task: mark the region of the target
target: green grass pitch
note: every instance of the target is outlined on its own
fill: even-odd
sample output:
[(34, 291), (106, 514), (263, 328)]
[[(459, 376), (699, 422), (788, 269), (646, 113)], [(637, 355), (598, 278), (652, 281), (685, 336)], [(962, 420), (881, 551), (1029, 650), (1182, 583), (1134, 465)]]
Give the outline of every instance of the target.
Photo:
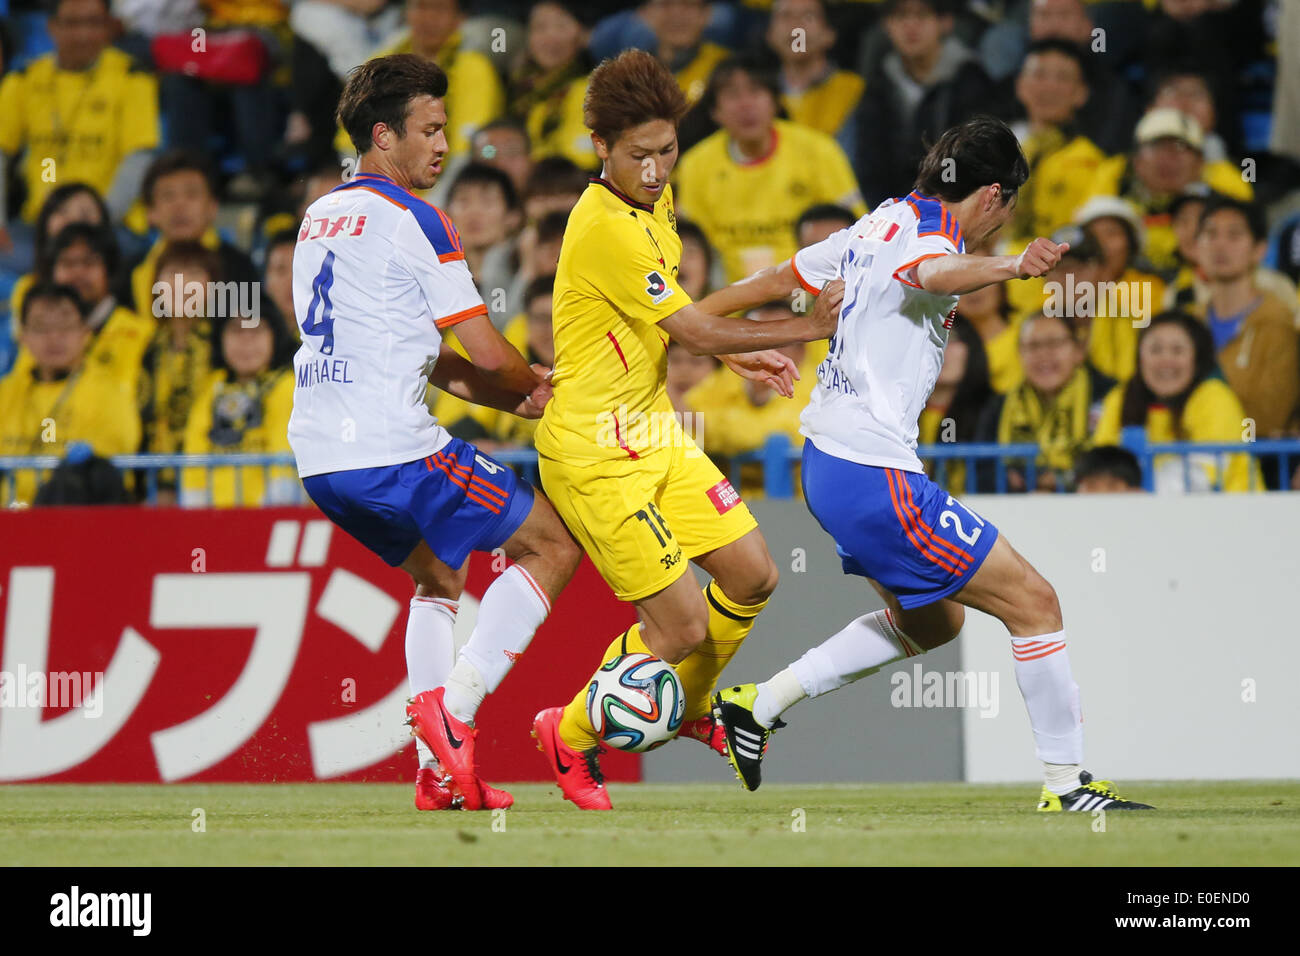
[(1035, 814), (1036, 785), (904, 784), (766, 786), (752, 795), (733, 785), (613, 785), (613, 813), (583, 813), (562, 800), (556, 788), (535, 784), (515, 785), (516, 806), (504, 814), (414, 811), (411, 786), (391, 784), (146, 785), (15, 785), (0, 787), (0, 860), (9, 865), (495, 865), (509, 864), (768, 865), (1294, 865), (1300, 862), (1300, 782), (1296, 781), (1125, 783), (1121, 793), (1158, 805), (1156, 813), (1106, 815), (1104, 833), (1090, 814)]

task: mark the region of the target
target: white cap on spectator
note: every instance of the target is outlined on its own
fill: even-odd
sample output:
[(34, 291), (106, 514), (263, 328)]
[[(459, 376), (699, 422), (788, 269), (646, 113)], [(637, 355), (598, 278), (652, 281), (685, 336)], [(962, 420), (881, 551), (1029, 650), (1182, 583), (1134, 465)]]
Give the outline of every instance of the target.
[(1085, 227), (1093, 221), (1104, 218), (1117, 218), (1128, 226), (1134, 238), (1135, 253), (1145, 247), (1145, 230), (1137, 211), (1131, 203), (1117, 196), (1095, 196), (1082, 205), (1073, 217), (1074, 223), (1080, 227)]
[(1135, 132), (1135, 143), (1140, 146), (1166, 138), (1174, 138), (1182, 141), (1199, 152), (1203, 150), (1204, 142), (1204, 132), (1196, 119), (1177, 109), (1169, 107), (1154, 108), (1144, 115), (1137, 125)]

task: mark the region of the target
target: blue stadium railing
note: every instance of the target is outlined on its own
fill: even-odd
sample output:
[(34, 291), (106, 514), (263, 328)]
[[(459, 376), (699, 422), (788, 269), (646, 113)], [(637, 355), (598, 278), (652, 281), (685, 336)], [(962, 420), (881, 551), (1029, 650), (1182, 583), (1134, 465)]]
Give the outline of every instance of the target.
[[(1012, 469), (1023, 471), (1026, 487), (1037, 488), (1039, 447), (1033, 444), (964, 443), (919, 446), (918, 455), (929, 463), (936, 481), (946, 486), (947, 473), (954, 462), (965, 465), (964, 488), (952, 488), (967, 494), (974, 490), (977, 467), (985, 463), (985, 476), (991, 466), (993, 493), (1005, 493), (1009, 490), (1008, 475)], [(1283, 488), (1288, 487), (1293, 464), (1300, 461), (1300, 439), (1264, 440), (1247, 443), (1146, 443), (1141, 429), (1126, 430), (1123, 443), (1139, 458), (1146, 487), (1153, 490), (1156, 456), (1182, 456), (1185, 472), (1196, 466), (1190, 456), (1217, 456), (1219, 463), (1214, 491), (1220, 491), (1226, 457), (1248, 453), (1256, 460), (1276, 458)], [(272, 469), (295, 465), (290, 453), (256, 454), (159, 455), (149, 454), (113, 456), (108, 461), (126, 473), (133, 473), (142, 484), (146, 502), (156, 502), (160, 486), (160, 473), (182, 468), (205, 468), (209, 487), (213, 468), (234, 466), (235, 496), (242, 499), (242, 481), (249, 468), (260, 469), (266, 487), (271, 487)], [(762, 469), (764, 493), (770, 498), (788, 498), (794, 495), (795, 467), (803, 450), (783, 435), (773, 435), (760, 450), (733, 457), (730, 461), (731, 481), (739, 486), (744, 465), (757, 464)], [(13, 476), (20, 472), (36, 472), (38, 483), (64, 460), (54, 456), (0, 456), (0, 505), (12, 505), (14, 492)], [(517, 469), (529, 482), (538, 482), (536, 453), (526, 449), (492, 451), (494, 458)], [(279, 503), (306, 502), (306, 495), (298, 485), (292, 494)], [(1258, 469), (1251, 469), (1252, 490), (1265, 490)], [(1061, 476), (1056, 475), (1058, 490), (1065, 490)]]

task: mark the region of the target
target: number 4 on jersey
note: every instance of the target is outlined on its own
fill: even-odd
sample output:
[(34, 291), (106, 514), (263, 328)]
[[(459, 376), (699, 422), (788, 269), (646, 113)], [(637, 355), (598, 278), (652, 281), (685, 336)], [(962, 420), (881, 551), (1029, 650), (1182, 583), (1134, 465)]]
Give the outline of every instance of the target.
[[(334, 349), (332, 302), (329, 294), (334, 278), (333, 268), (335, 257), (334, 251), (328, 251), (320, 270), (312, 282), (313, 295), (301, 327), (305, 335), (322, 336), (320, 352), (324, 354), (332, 354)], [(321, 310), (318, 317), (317, 309)]]

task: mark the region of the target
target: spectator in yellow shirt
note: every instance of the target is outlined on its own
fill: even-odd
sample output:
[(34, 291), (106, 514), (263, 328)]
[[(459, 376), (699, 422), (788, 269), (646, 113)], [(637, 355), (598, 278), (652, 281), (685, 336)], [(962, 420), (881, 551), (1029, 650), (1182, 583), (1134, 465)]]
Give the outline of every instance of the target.
[[(429, 385), (426, 392), (426, 402), (435, 418), (454, 436), (488, 449), (511, 446), (531, 446), (537, 422), (522, 419), (503, 411), (468, 402)], [(554, 274), (537, 276), (529, 283), (524, 295), (525, 311), (507, 324), (501, 334), (532, 364), (553, 368), (554, 350), (552, 331), (552, 314)], [(453, 331), (446, 334), (446, 343), (464, 357), (469, 357)]]
[(269, 301), (275, 311), (274, 317), (282, 323), (291, 339), (300, 341), (301, 331), (297, 323), (293, 300), (293, 283), (292, 262), (297, 239), (297, 229), (285, 229), (270, 236), (265, 252), (265, 268), (262, 280), (263, 302)]
[(706, 296), (711, 288), (712, 276), (715, 260), (714, 252), (701, 228), (691, 220), (679, 217), (677, 221), (677, 231), (682, 243), (682, 255), (677, 278), (679, 283), (692, 301), (698, 301)]
[[(89, 309), (86, 324), (91, 334), (85, 358), (86, 363), (103, 371), (123, 383), (131, 394), (135, 395), (143, 354), (155, 331), (156, 323), (151, 317), (142, 316), (119, 304), (111, 291), (110, 284), (117, 267), (117, 247), (112, 233), (107, 227), (81, 223), (71, 223), (56, 236), (48, 255), (50, 262), (47, 278), (58, 284), (73, 287)], [(14, 368), (30, 370), (34, 359), (28, 350), (20, 349)]]
[[(994, 394), (991, 389), (987, 354), (980, 336), (969, 324), (958, 321), (953, 325), (945, 348), (944, 359), (932, 393), (918, 420), (918, 443), (923, 445), (974, 442), (985, 409)], [(945, 487), (967, 491), (967, 464), (959, 459), (924, 461), (927, 472)]]
[(1178, 267), (1176, 252), (1177, 241), (1172, 229), (1169, 212), (1172, 202), (1193, 183), (1203, 180), (1213, 189), (1231, 197), (1249, 201), (1253, 195), (1252, 186), (1244, 179), (1242, 169), (1225, 160), (1207, 163), (1203, 155), (1204, 134), (1199, 122), (1177, 109), (1159, 107), (1148, 112), (1136, 125), (1133, 154), (1112, 157), (1099, 166), (1087, 193), (1093, 196), (1119, 196), (1135, 207), (1141, 217), (1145, 237), (1141, 252), (1153, 270), (1164, 278), (1172, 278)]
[[(375, 55), (384, 56), (399, 53), (413, 53), (436, 63), (448, 76), (448, 92), (443, 101), (449, 121), (445, 131), (450, 155), (468, 152), (474, 131), (505, 113), (505, 88), (489, 56), (478, 51), (465, 49), (460, 31), (465, 15), (459, 0), (405, 0), (406, 29), (396, 42)], [(356, 152), (341, 125), (335, 140), (335, 147), (341, 156), (354, 157)]]
[(1012, 124), (1030, 166), (1030, 177), (1018, 195), (1017, 206), (1006, 236), (1017, 249), (1037, 236), (1047, 236), (1060, 227), (1069, 223), (1075, 210), (1081, 205), (1105, 154), (1074, 126), (1077, 114), (1090, 97), (1083, 54), (1075, 45), (1063, 40), (1050, 39), (1032, 43), (1015, 83), (1016, 98), (1025, 111), (1025, 119)]
[[(54, 236), (65, 226), (75, 222), (83, 222), (95, 225), (109, 225), (110, 215), (101, 197), (92, 187), (83, 183), (70, 183), (55, 188), (47, 197), (38, 214), (34, 228), (34, 271), (20, 277), (15, 284), (10, 299), (10, 311), (13, 316), (21, 315), (23, 297), (38, 275), (50, 275), (50, 250)], [(17, 323), (10, 327), (13, 335), (17, 337)]]
[(153, 245), (131, 268), (130, 281), (134, 309), (145, 315), (153, 314), (153, 292), (158, 256), (167, 244), (179, 242), (198, 242), (216, 254), (222, 276), (228, 281), (250, 283), (258, 281), (260, 277), (250, 258), (236, 246), (222, 239), (216, 228), (219, 205), (212, 168), (202, 154), (183, 149), (173, 149), (159, 156), (149, 165), (142, 190), (149, 223), (159, 234)]
[(852, 165), (857, 145), (855, 113), (865, 87), (862, 77), (855, 72), (839, 69), (831, 59), (831, 52), (837, 41), (837, 32), (828, 21), (824, 0), (775, 0), (766, 36), (767, 45), (780, 62), (781, 101), (791, 121), (820, 131), (834, 138)]
[(1164, 297), (1164, 285), (1159, 277), (1140, 268), (1137, 263), (1143, 241), (1144, 230), (1132, 205), (1116, 197), (1099, 196), (1090, 200), (1077, 214), (1077, 222), (1101, 250), (1101, 263), (1094, 283), (1081, 285), (1075, 280), (1074, 314), (1091, 314), (1089, 337), (1089, 355), (1094, 365), (1103, 373), (1121, 382), (1127, 381), (1133, 374), (1136, 364), (1138, 332), (1158, 309)]
[(730, 54), (726, 48), (703, 38), (710, 16), (709, 5), (703, 0), (647, 0), (639, 12), (654, 33), (657, 43), (657, 49), (652, 50), (673, 73), (688, 102), (693, 104), (703, 96), (713, 69)]
[[(1104, 401), (1093, 444), (1118, 445), (1124, 426), (1143, 427), (1148, 444), (1179, 441), (1245, 444), (1245, 412), (1229, 385), (1212, 376), (1215, 370), (1214, 347), (1209, 330), (1187, 313), (1172, 311), (1158, 314), (1141, 334), (1138, 373), (1127, 383), (1115, 387)], [(1154, 461), (1154, 487), (1157, 492), (1209, 491), (1221, 482), (1224, 490), (1237, 492), (1263, 488), (1258, 469), (1248, 453), (1217, 455), (1197, 453), (1185, 461), (1181, 455), (1156, 455)]]
[[(189, 411), (182, 448), (186, 455), (290, 452), (287, 430), (293, 402), (292, 342), (280, 324), (246, 315), (233, 315), (215, 322), (211, 345), (215, 369)], [(183, 470), (181, 504), (186, 507), (254, 507), (292, 502), (298, 499), (299, 485), (293, 466), (232, 465), (209, 467), (188, 467)]]
[[(157, 80), (137, 67), (129, 55), (110, 46), (114, 25), (108, 0), (57, 0), (48, 24), (55, 51), (39, 58), (22, 70), (9, 73), (0, 84), (0, 252), (9, 251), (4, 219), (7, 161), (24, 152), (23, 177), (28, 190), (21, 217), (24, 224), (32, 224), (46, 198), (60, 183), (86, 182), (104, 197), (114, 221), (121, 221), (136, 198), (151, 152), (159, 143)], [(30, 228), (14, 227), (14, 238), (31, 245)]]
[[(85, 359), (92, 333), (87, 324), (88, 307), (72, 287), (39, 281), (29, 290), (20, 319), (22, 344), (33, 358), (27, 369), (14, 369), (0, 381), (0, 455), (35, 456), (61, 456), (71, 443), (87, 443), (98, 457), (134, 453), (140, 441), (140, 421), (131, 392), (124, 383)], [(0, 502), (30, 503), (36, 494), (37, 474), (22, 469), (7, 477), (0, 489)]]
[[(1073, 324), (1067, 317), (1040, 314), (1026, 318), (1020, 326), (1018, 346), (1025, 378), (1004, 396), (998, 396), (985, 410), (977, 439), (1005, 444), (1036, 443), (1041, 451), (1037, 459), (1037, 489), (1056, 490), (1059, 482), (1068, 485), (1078, 454), (1088, 445), (1099, 416), (1103, 398), (1116, 383), (1099, 373), (1087, 362), (1085, 347), (1078, 341)], [(1011, 491), (1028, 491), (1025, 467), (1022, 461), (1007, 470), (1007, 485)], [(993, 478), (990, 467), (981, 465), (981, 491), (992, 491)]]
[[(798, 343), (778, 350), (797, 364), (801, 378), (794, 384), (794, 397), (787, 400), (765, 385), (741, 378), (725, 367), (718, 367), (684, 396), (685, 416), (682, 427), (711, 458), (723, 460), (761, 448), (770, 436), (783, 433), (794, 445), (800, 445), (799, 420), (816, 380), (816, 367), (808, 362), (804, 343)], [(772, 321), (792, 318), (795, 314), (787, 301), (777, 300), (750, 310), (747, 317), (754, 321)], [(742, 493), (753, 494), (762, 490), (762, 466), (756, 464), (742, 467)]]
[(556, 0), (544, 0), (531, 7), (528, 15), (525, 56), (510, 76), (507, 93), (509, 116), (526, 124), (534, 160), (551, 155), (565, 156), (582, 168), (593, 169), (599, 166), (583, 115), (583, 102), (587, 86), (587, 77), (594, 65), (585, 49), (590, 30), (583, 20), (585, 9), (581, 4)]
[[(193, 404), (205, 390), (213, 370), (208, 309), (204, 291), (221, 278), (220, 263), (215, 253), (195, 241), (169, 244), (158, 257), (155, 276), (159, 293), (155, 302), (160, 327), (144, 356), (140, 392), (140, 400), (145, 431), (144, 450), (154, 453), (176, 453), (182, 450), (185, 430)], [(175, 475), (160, 475), (161, 503), (174, 503)]]
[(727, 60), (714, 71), (702, 105), (722, 128), (685, 153), (675, 169), (675, 197), (681, 214), (697, 222), (721, 257), (727, 283), (786, 260), (795, 253), (795, 225), (800, 214), (811, 205), (825, 202), (842, 204), (860, 216), (867, 212), (845, 154), (828, 135), (778, 118), (779, 94), (774, 75), (755, 61), (740, 57)]
[(960, 296), (957, 307), (958, 320), (968, 323), (975, 329), (984, 345), (988, 360), (991, 389), (998, 394), (1005, 394), (1018, 384), (1024, 375), (1017, 343), (1021, 323), (1013, 322), (1007, 300), (1005, 283), (997, 283)]

